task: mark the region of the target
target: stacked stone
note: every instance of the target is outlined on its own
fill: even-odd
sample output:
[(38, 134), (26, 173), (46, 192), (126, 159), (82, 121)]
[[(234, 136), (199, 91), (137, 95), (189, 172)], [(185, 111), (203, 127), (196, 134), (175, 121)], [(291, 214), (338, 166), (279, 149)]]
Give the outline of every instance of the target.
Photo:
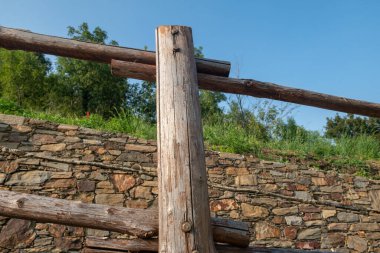
[[(209, 188), (211, 215), (251, 222), (252, 245), (288, 248), (313, 249), (323, 249), (344, 252), (380, 252), (380, 181), (373, 180), (346, 174), (340, 175), (332, 171), (324, 172), (298, 164), (287, 164), (264, 161), (254, 158), (239, 155), (206, 151), (206, 164), (210, 183), (228, 187), (252, 189), (262, 194), (246, 193), (218, 188)], [(88, 203), (96, 203), (137, 208), (157, 208), (157, 158), (155, 141), (138, 139), (124, 134), (106, 133), (90, 129), (13, 116), (0, 115), (0, 189), (31, 193), (58, 198), (77, 200)], [(81, 252), (86, 236), (95, 236), (115, 238), (124, 238), (128, 236), (116, 233), (51, 224), (43, 224), (27, 221), (0, 217), (0, 252), (17, 252), (21, 249), (25, 252)], [(356, 206), (372, 209), (368, 214), (321, 204), (315, 205), (306, 202), (311, 200), (334, 201), (346, 206)], [(293, 197), (298, 200), (289, 200), (279, 196)], [(266, 193), (274, 193), (280, 195), (274, 196)]]

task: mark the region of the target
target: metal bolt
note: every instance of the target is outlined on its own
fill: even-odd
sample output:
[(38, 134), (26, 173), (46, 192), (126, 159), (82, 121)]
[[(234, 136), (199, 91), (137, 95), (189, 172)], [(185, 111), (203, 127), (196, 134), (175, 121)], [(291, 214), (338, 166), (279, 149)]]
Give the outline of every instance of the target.
[(190, 222), (189, 222), (186, 221), (182, 223), (181, 228), (183, 232), (190, 232), (192, 228), (192, 226)]
[(197, 250), (193, 250), (192, 253), (199, 253), (199, 251)]

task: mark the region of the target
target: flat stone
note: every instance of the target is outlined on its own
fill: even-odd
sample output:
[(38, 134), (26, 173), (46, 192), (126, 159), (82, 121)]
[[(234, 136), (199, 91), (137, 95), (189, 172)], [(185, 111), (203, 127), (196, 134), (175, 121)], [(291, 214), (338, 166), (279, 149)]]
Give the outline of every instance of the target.
[(66, 143), (77, 143), (81, 141), (82, 140), (78, 137), (72, 136), (68, 136), (66, 137), (65, 137), (63, 141)]
[(34, 185), (38, 185), (43, 183), (49, 179), (51, 175), (51, 172), (47, 171), (29, 171), (27, 172), (20, 172), (12, 174), (11, 178), (4, 184), (7, 185), (17, 185), (21, 186)]
[(250, 203), (252, 204), (265, 205), (269, 206), (274, 207), (278, 205), (278, 201), (274, 199), (262, 197), (254, 197), (256, 198), (252, 198)]
[(11, 127), (15, 130), (13, 131), (15, 131), (23, 133), (28, 133), (32, 131), (32, 128), (28, 126), (22, 125), (16, 125)]
[(306, 221), (305, 224), (306, 227), (317, 226), (324, 226), (326, 222), (322, 220), (313, 220), (309, 221)]
[(297, 247), (295, 248), (307, 250), (320, 249), (321, 245), (319, 241), (308, 241), (304, 242), (296, 242), (295, 246)]
[(277, 227), (266, 222), (258, 222), (257, 224), (256, 222), (255, 228), (256, 240), (261, 240), (269, 238), (279, 238), (281, 235), (281, 230)]
[(55, 135), (43, 134), (34, 134), (32, 138), (32, 143), (36, 145), (48, 144), (52, 144), (57, 143), (56, 137)]
[(134, 197), (138, 199), (143, 199), (152, 200), (154, 198), (151, 192), (151, 187), (137, 186), (134, 190)]
[(57, 189), (58, 188), (74, 188), (76, 185), (76, 180), (74, 179), (68, 178), (70, 179), (57, 179), (50, 181), (45, 184), (45, 188)]
[(67, 179), (72, 177), (72, 172), (52, 172), (51, 177), (51, 179)]
[(88, 228), (86, 230), (86, 234), (87, 236), (100, 237), (108, 237), (110, 233), (109, 231), (100, 230), (96, 229), (92, 229)]
[(125, 147), (126, 151), (133, 151), (142, 152), (151, 153), (156, 151), (158, 147), (154, 146), (139, 145), (135, 144), (126, 144)]
[(301, 217), (295, 216), (285, 216), (285, 220), (287, 225), (294, 225), (298, 226), (302, 225), (303, 220), (302, 219)]
[(101, 135), (102, 133), (101, 131), (93, 129), (82, 127), (80, 129), (80, 133), (86, 135)]
[(353, 213), (343, 212), (338, 212), (337, 217), (340, 222), (358, 222), (359, 220), (359, 215)]
[(18, 219), (10, 219), (6, 225), (2, 229), (0, 233), (0, 248), (4, 248), (13, 250), (19, 248), (24, 248), (30, 246), (33, 241), (35, 237), (35, 233), (33, 231), (33, 225), (31, 221)]
[(117, 138), (113, 138), (107, 139), (110, 141), (122, 143), (126, 143), (127, 142), (127, 138), (119, 137)]
[(312, 177), (311, 179), (313, 184), (319, 186), (324, 186), (328, 185), (328, 183), (326, 179), (322, 177)]
[(118, 161), (133, 162), (137, 162), (141, 163), (150, 162), (150, 158), (144, 154), (137, 152), (132, 151), (130, 152), (126, 152), (121, 154), (116, 160)]
[(89, 179), (92, 179), (100, 181), (107, 180), (107, 176), (100, 172), (101, 171), (96, 170), (96, 171), (91, 172), (91, 175), (90, 173)]
[(320, 189), (322, 192), (335, 193), (343, 193), (343, 189), (341, 185), (337, 186), (326, 186), (320, 187)]
[(369, 198), (371, 201), (371, 207), (376, 210), (379, 211), (380, 211), (380, 190), (370, 190), (368, 193)]
[(39, 165), (40, 163), (40, 159), (32, 159), (34, 158), (29, 159), (25, 158), (20, 158), (22, 159), (18, 159), (15, 161), (19, 164), (32, 165)]
[(329, 231), (347, 231), (348, 229), (348, 223), (329, 223), (327, 227)]
[(45, 167), (53, 168), (61, 171), (65, 171), (64, 172), (69, 170), (69, 167), (70, 165), (66, 163), (54, 162), (41, 162), (41, 165)]
[(7, 124), (1, 123), (0, 124), (0, 132), (3, 132), (11, 130), (11, 126)]
[(268, 216), (269, 214), (269, 213), (268, 209), (260, 206), (254, 206), (249, 204), (243, 203), (241, 205), (243, 215), (246, 217), (251, 218), (264, 218)]
[(77, 185), (78, 191), (83, 192), (93, 192), (95, 189), (95, 181), (87, 180), (79, 180), (77, 183)]
[(222, 211), (226, 211), (235, 210), (239, 207), (237, 203), (234, 199), (222, 199), (220, 200), (214, 200), (210, 202), (210, 210), (213, 212)]
[(136, 200), (127, 200), (126, 202), (126, 206), (129, 208), (138, 208), (143, 209), (148, 208), (148, 202), (145, 200), (138, 199)]
[(220, 152), (219, 155), (220, 158), (223, 159), (230, 159), (234, 160), (239, 159), (243, 159), (241, 158), (245, 157), (239, 154), (232, 153)]
[(103, 143), (99, 140), (95, 139), (83, 139), (83, 143), (91, 145), (100, 145)]
[(97, 194), (95, 197), (95, 202), (98, 204), (104, 204), (118, 206), (123, 206), (124, 199), (124, 195), (122, 194)]
[(0, 142), (0, 146), (1, 146), (11, 149), (17, 149), (20, 144), (19, 142)]
[(325, 219), (332, 217), (336, 215), (336, 210), (322, 210), (322, 217)]
[(287, 227), (285, 227), (284, 232), (284, 237), (289, 240), (293, 240), (296, 239), (297, 235), (297, 229), (298, 231), (297, 227), (291, 226)]
[(347, 239), (347, 247), (355, 250), (358, 252), (363, 252), (367, 251), (367, 244), (369, 242), (365, 239), (358, 236), (348, 236)]
[(322, 236), (321, 243), (321, 247), (324, 248), (331, 248), (344, 247), (345, 243), (345, 235), (341, 233), (330, 233)]
[(355, 187), (360, 188), (364, 188), (368, 186), (369, 184), (369, 183), (368, 179), (360, 177), (355, 177), (354, 182)]
[(300, 231), (297, 237), (298, 240), (308, 240), (319, 239), (321, 236), (321, 229), (319, 228), (311, 228), (307, 229)]
[(291, 206), (293, 207), (280, 208), (276, 208), (271, 211), (276, 215), (280, 215), (297, 214), (298, 212), (298, 206)]
[(78, 129), (80, 127), (72, 125), (60, 124), (59, 126), (58, 124), (57, 130), (65, 132), (66, 131), (73, 131)]
[(136, 180), (132, 175), (122, 174), (113, 174), (111, 178), (112, 181), (114, 185), (119, 192), (124, 192), (130, 189), (135, 186), (136, 182)]
[(256, 175), (239, 175), (235, 177), (235, 185), (240, 186), (248, 186), (257, 185), (257, 179)]
[(350, 226), (350, 231), (380, 231), (380, 225), (376, 223), (355, 223)]
[(1, 123), (5, 123), (11, 125), (23, 125), (25, 121), (25, 117), (17, 116), (12, 115), (0, 114), (0, 121)]
[(307, 201), (309, 201), (313, 199), (310, 193), (306, 191), (295, 191), (295, 196), (294, 196), (295, 198)]
[(41, 148), (42, 151), (47, 151), (56, 152), (63, 151), (65, 149), (66, 145), (65, 143), (57, 143), (59, 144), (54, 144), (42, 145)]
[(3, 183), (6, 177), (6, 174), (4, 173), (0, 173), (0, 184), (4, 184)]

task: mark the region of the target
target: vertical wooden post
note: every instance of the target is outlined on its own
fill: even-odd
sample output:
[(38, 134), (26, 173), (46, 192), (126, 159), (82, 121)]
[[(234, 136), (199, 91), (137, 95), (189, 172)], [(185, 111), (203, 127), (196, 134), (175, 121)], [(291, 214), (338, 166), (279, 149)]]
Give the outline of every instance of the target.
[(159, 253), (216, 253), (212, 237), (210, 221), (210, 216), (202, 130), (196, 68), (194, 57), (194, 49), (191, 28), (182, 26), (161, 26), (156, 29), (157, 65), (157, 97), (158, 145), (159, 219)]

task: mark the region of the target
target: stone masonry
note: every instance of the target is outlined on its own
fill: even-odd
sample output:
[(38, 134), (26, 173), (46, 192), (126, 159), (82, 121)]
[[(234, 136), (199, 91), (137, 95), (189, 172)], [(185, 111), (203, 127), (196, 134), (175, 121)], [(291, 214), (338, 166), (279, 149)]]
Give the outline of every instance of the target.
[[(262, 161), (250, 156), (206, 151), (206, 163), (210, 184), (216, 187), (209, 187), (211, 215), (250, 222), (251, 228), (251, 245), (287, 248), (312, 249), (320, 249), (337, 252), (380, 252), (380, 181), (373, 180), (346, 174), (339, 174), (333, 171), (324, 172), (301, 165)], [(0, 114), (0, 190), (9, 190), (84, 202), (105, 204), (137, 208), (155, 208), (157, 204), (157, 158), (155, 141), (138, 139), (124, 134), (107, 133), (81, 127), (51, 123), (46, 121)], [(22, 220), (0, 217), (0, 252), (81, 252), (86, 236), (95, 236), (125, 239), (126, 235), (100, 230), (78, 228), (54, 224), (45, 224)], [(358, 207), (355, 212), (349, 207)], [(74, 161), (81, 161), (80, 165)]]

